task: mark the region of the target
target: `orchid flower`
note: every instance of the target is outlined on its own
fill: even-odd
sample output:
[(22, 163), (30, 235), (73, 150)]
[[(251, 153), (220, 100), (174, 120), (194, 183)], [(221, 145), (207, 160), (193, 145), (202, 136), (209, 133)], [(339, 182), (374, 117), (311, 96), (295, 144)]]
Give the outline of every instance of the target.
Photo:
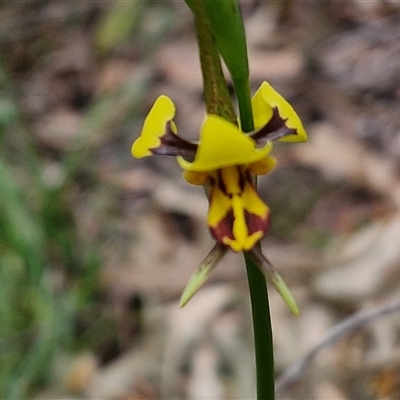
[[(204, 185), (209, 201), (209, 208), (207, 222), (210, 231), (217, 243), (201, 265), (197, 275), (201, 272), (201, 283), (229, 247), (233, 252), (247, 252), (260, 263), (260, 252), (255, 246), (264, 236), (270, 224), (270, 210), (258, 194), (254, 182), (255, 175), (264, 175), (272, 171), (276, 164), (276, 159), (270, 155), (274, 140), (299, 142), (307, 140), (307, 135), (298, 116), (290, 104), (267, 83), (263, 82), (252, 99), (252, 108), (255, 127), (255, 132), (245, 133), (239, 127), (217, 115), (207, 114), (200, 130), (199, 143), (189, 142), (177, 134), (177, 128), (173, 120), (175, 113), (175, 105), (169, 97), (162, 95), (155, 102), (146, 119), (140, 137), (132, 144), (132, 155), (137, 158), (155, 155), (169, 155), (176, 156), (177, 162), (184, 171), (183, 176), (188, 183), (196, 185)], [(267, 268), (271, 270), (269, 262), (264, 258)]]

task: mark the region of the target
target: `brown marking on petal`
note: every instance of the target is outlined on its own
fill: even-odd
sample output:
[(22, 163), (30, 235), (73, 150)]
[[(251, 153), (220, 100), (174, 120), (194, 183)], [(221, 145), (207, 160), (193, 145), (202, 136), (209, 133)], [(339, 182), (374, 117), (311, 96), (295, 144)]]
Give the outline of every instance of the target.
[(211, 175), (208, 175), (208, 185), (211, 187), (209, 188), (213, 188), (216, 184), (216, 179), (213, 175), (209, 174)]
[(246, 167), (246, 169), (244, 168), (242, 169), (243, 173), (242, 172), (243, 180), (243, 187), (242, 191), (244, 190), (245, 184), (246, 183), (247, 183), (253, 187), (255, 190), (254, 181), (254, 176)]
[(149, 150), (154, 154), (157, 155), (185, 156), (190, 157), (194, 157), (196, 153), (198, 146), (196, 143), (190, 142), (182, 138), (173, 132), (171, 128), (171, 122), (167, 122), (166, 127), (166, 133), (160, 137), (161, 145), (158, 147)]
[(231, 209), (224, 218), (220, 220), (218, 224), (214, 227), (209, 226), (210, 231), (212, 235), (219, 243), (223, 243), (223, 239), (225, 238), (234, 239), (233, 232), (232, 233), (234, 217)]
[(280, 115), (277, 107), (273, 107), (273, 114), (270, 120), (263, 127), (256, 131), (249, 136), (259, 145), (263, 145), (266, 141), (271, 140), (273, 141), (292, 134), (297, 134), (297, 130), (286, 126), (287, 119), (283, 119)]
[(218, 187), (221, 191), (223, 193), (227, 195), (226, 190), (226, 188), (224, 180), (222, 178), (222, 173), (220, 169), (218, 170), (217, 171), (217, 181)]
[(252, 183), (252, 179), (250, 174), (248, 170), (244, 168), (237, 167), (239, 176), (239, 183), (240, 191), (242, 192), (244, 191), (246, 182), (249, 182), (251, 185)]
[(269, 229), (270, 225), (270, 216), (269, 212), (263, 217), (250, 213), (245, 210), (245, 218), (249, 236), (257, 232), (263, 232), (263, 235)]
[(227, 191), (227, 189), (225, 183), (223, 179), (221, 169), (217, 170), (217, 183), (218, 187), (227, 197), (231, 197), (231, 196)]
[[(251, 176), (247, 169), (243, 168), (243, 166), (236, 166), (233, 168), (236, 168), (238, 177), (238, 184), (240, 192), (241, 193), (244, 191), (246, 180), (249, 179), (251, 183)], [(218, 187), (227, 197), (232, 198), (232, 196), (236, 193), (231, 193), (227, 188), (222, 175), (221, 169), (220, 168), (217, 172)]]
[[(233, 234), (233, 226), (234, 218), (232, 210), (214, 227), (209, 227), (211, 233), (218, 243), (224, 243), (224, 238), (228, 238), (234, 240), (235, 238)], [(246, 223), (248, 230), (248, 236), (258, 232), (263, 232), (263, 237), (270, 226), (270, 215), (269, 213), (263, 217), (250, 213), (245, 210), (245, 215)]]

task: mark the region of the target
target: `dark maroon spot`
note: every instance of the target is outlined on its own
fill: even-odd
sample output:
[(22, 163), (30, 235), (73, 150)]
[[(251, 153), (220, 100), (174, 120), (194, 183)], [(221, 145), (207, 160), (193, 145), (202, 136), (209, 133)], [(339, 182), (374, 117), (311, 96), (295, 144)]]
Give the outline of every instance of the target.
[(210, 227), (210, 231), (212, 235), (218, 242), (222, 243), (224, 238), (226, 237), (230, 239), (234, 239), (233, 232), (232, 233), (234, 217), (231, 209), (226, 216), (214, 227)]
[(261, 232), (265, 233), (269, 228), (270, 224), (270, 216), (269, 212), (264, 216), (266, 217), (261, 217), (257, 215), (245, 211), (245, 216), (246, 224), (248, 228), (249, 235), (250, 235), (256, 232)]

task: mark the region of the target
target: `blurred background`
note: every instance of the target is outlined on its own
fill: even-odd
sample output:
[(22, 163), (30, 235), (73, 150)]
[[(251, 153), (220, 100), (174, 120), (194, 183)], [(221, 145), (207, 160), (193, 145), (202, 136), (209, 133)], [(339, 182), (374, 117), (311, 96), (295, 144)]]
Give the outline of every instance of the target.
[[(158, 94), (168, 94), (178, 106), (176, 121), (180, 133), (187, 138), (196, 139), (204, 114), (201, 77), (192, 18), (183, 1), (3, 1), (0, 5), (0, 273), (0, 399), (254, 399), (253, 345), (245, 270), (241, 255), (229, 254), (214, 271), (208, 283), (183, 310), (178, 308), (178, 299), (185, 284), (213, 243), (204, 223), (208, 205), (201, 188), (185, 185), (174, 159), (155, 157), (139, 161), (131, 158), (130, 145), (139, 134), (145, 116)], [(273, 151), (279, 162), (275, 171), (259, 180), (260, 193), (272, 210), (272, 228), (263, 242), (263, 250), (283, 276), (301, 308), (301, 317), (292, 316), (277, 294), (270, 289), (277, 378), (283, 377), (287, 368), (306, 356), (333, 326), (356, 312), (371, 309), (399, 298), (400, 274), (400, 5), (398, 1), (249, 1), (241, 2), (248, 38), (252, 91), (266, 79), (292, 103), (301, 116), (310, 138), (308, 144), (277, 144)], [(400, 315), (393, 314), (348, 333), (319, 352), (294, 385), (281, 387), (278, 399), (364, 399), (400, 399)]]

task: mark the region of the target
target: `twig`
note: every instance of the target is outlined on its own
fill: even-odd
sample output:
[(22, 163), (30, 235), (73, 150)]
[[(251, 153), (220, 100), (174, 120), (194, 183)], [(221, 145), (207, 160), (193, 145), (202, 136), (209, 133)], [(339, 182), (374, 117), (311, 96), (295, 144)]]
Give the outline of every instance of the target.
[(290, 388), (290, 386), (297, 382), (302, 376), (315, 358), (322, 349), (333, 344), (343, 336), (360, 328), (382, 317), (396, 312), (400, 312), (400, 299), (385, 304), (372, 310), (367, 310), (356, 313), (343, 321), (332, 327), (322, 339), (301, 359), (289, 367), (276, 382), (276, 396), (280, 396)]

